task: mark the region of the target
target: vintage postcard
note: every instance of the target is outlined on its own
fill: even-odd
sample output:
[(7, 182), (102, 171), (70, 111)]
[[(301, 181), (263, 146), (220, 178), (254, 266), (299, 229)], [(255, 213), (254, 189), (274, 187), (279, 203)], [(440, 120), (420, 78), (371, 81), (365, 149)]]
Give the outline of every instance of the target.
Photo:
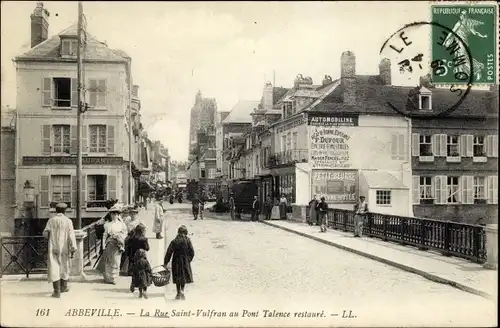
[(492, 327), (498, 325), (498, 141), (499, 9), (495, 1), (381, 1), (157, 2), (1, 1), (0, 325), (7, 327)]

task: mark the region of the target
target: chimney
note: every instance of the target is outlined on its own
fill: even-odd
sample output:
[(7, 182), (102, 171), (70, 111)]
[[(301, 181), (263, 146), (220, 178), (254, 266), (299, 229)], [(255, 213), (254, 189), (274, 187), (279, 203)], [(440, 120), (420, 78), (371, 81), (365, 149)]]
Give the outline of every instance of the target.
[(419, 78), (420, 86), (422, 86), (428, 89), (433, 88), (434, 86), (431, 82), (431, 76), (432, 75), (428, 74), (424, 76), (422, 76)]
[(274, 89), (272, 84), (270, 83), (272, 82), (266, 82), (266, 83), (263, 90), (263, 102), (262, 100), (263, 109), (267, 111), (272, 109), (274, 102), (274, 97), (273, 93)]
[(385, 59), (382, 59), (379, 65), (379, 75), (384, 85), (391, 85), (391, 63), (389, 59), (387, 58), (383, 58)]
[(356, 81), (355, 56), (353, 52), (349, 51), (344, 51), (341, 56), (341, 79), (343, 86), (343, 99), (344, 104), (349, 105), (356, 105), (356, 92), (355, 87)]
[(323, 87), (324, 86), (328, 84), (332, 83), (332, 79), (331, 76), (327, 75), (326, 74), (322, 82)]
[(49, 12), (43, 8), (43, 2), (37, 2), (36, 7), (31, 15), (31, 46), (32, 48), (36, 46), (44, 41), (48, 39), (48, 29), (49, 25), (48, 22)]
[(138, 85), (133, 85), (132, 88), (132, 96), (137, 97), (138, 97), (138, 93), (139, 87)]

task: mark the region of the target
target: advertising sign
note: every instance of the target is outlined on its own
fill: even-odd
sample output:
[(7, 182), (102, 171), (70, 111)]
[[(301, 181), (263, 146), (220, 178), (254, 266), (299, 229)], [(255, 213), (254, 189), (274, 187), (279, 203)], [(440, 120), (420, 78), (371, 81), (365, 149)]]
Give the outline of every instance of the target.
[(308, 119), (310, 141), (309, 163), (313, 169), (347, 169), (352, 168), (351, 157), (350, 134), (354, 132), (350, 127), (358, 126), (358, 116), (309, 116)]
[(312, 189), (314, 194), (318, 196), (319, 199), (324, 196), (327, 203), (345, 204), (356, 203), (357, 197), (358, 175), (358, 171), (354, 170), (312, 170)]
[[(49, 165), (76, 165), (77, 159), (75, 156), (59, 156), (45, 157), (27, 156), (23, 157), (22, 165), (26, 166)], [(82, 165), (122, 165), (124, 162), (122, 157), (90, 157), (84, 156), (82, 159)]]

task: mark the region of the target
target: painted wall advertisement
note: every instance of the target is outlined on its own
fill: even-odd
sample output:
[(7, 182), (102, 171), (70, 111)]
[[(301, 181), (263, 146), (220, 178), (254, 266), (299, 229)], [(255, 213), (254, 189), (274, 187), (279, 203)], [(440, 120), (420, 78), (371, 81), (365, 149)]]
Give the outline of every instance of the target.
[(310, 155), (309, 162), (312, 168), (337, 169), (341, 169), (352, 168), (351, 155), (350, 135), (354, 132), (350, 127), (358, 126), (358, 116), (308, 116), (308, 122), (310, 133)]
[(347, 204), (356, 202), (357, 198), (358, 175), (358, 171), (354, 170), (312, 170), (312, 189), (314, 194), (318, 196), (319, 199), (324, 196), (327, 203)]

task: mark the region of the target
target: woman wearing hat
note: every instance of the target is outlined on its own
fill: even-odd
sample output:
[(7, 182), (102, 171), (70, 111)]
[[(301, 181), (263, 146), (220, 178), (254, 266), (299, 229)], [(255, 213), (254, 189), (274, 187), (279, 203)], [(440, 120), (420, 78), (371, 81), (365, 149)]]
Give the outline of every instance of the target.
[(104, 231), (105, 248), (103, 253), (104, 269), (103, 275), (106, 283), (116, 284), (116, 279), (119, 275), (121, 258), (124, 248), (125, 239), (127, 236), (127, 228), (119, 214), (123, 211), (119, 205), (115, 204), (109, 211), (111, 218), (112, 219), (104, 224), (105, 232)]

